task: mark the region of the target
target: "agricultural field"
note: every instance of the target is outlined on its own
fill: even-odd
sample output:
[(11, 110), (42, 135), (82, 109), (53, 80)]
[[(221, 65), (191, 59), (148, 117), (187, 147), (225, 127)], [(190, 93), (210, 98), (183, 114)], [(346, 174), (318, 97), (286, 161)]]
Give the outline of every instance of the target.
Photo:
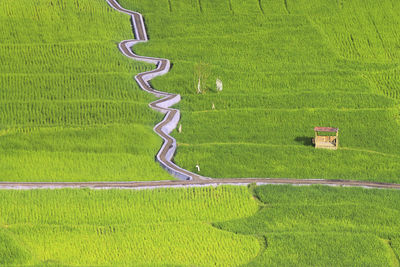
[(265, 237), (265, 250), (249, 263), (249, 266), (399, 266), (400, 262), (400, 225), (398, 220), (400, 211), (399, 203), (400, 199), (399, 191), (379, 190), (352, 188), (336, 188), (319, 186), (305, 187), (283, 186), (263, 186), (255, 188), (254, 193), (260, 202), (261, 209), (251, 217), (220, 223), (213, 224), (218, 228), (240, 234)]
[[(212, 177), (274, 177), (352, 179), (400, 183), (400, 33), (400, 4), (394, 0), (336, 0), (244, 0), (119, 0), (123, 7), (143, 13), (150, 40), (133, 48), (140, 55), (169, 58), (172, 63), (172, 72), (151, 82), (157, 90), (182, 94), (183, 101), (176, 106), (182, 111), (182, 133), (173, 132), (179, 144), (175, 163), (195, 173), (197, 163), (201, 168), (201, 175)], [(0, 266), (316, 266), (400, 266), (400, 191), (316, 186), (251, 185), (245, 186), (215, 186), (134, 190), (49, 189), (31, 190), (0, 190)], [(154, 66), (132, 61), (118, 52), (117, 45), (121, 40), (134, 38), (129, 17), (110, 8), (104, 0), (13, 0), (0, 3), (0, 181), (105, 181), (162, 180), (171, 178), (153, 159), (162, 142), (151, 130), (163, 117), (148, 107), (153, 97), (139, 89), (132, 77), (137, 73), (152, 70)], [(311, 144), (314, 126), (331, 126), (340, 128), (340, 147), (338, 151), (315, 150)], [(219, 93), (215, 88), (216, 79), (223, 80), (223, 90)], [(196, 93), (199, 73), (202, 77), (200, 94)]]
[(149, 108), (148, 104), (154, 98), (140, 90), (133, 78), (135, 74), (152, 69), (153, 66), (135, 62), (125, 57), (119, 52), (117, 45), (121, 40), (133, 38), (132, 29), (128, 16), (118, 13), (103, 0), (15, 0), (0, 2), (0, 175), (0, 181), (98, 181), (159, 180), (171, 178), (153, 159), (161, 144), (161, 139), (154, 134), (152, 128), (163, 117)]
[[(182, 113), (182, 133), (174, 132), (178, 147), (175, 163), (195, 173), (197, 163), (201, 168), (201, 175), (218, 178), (231, 177), (269, 177), (351, 179), (391, 182), (400, 182), (400, 67), (400, 2), (396, 0), (352, 0), (348, 1), (314, 0), (288, 0), (282, 1), (260, 0), (187, 0), (164, 0), (160, 1), (140, 0), (119, 0), (123, 7), (140, 12), (144, 15), (150, 41), (134, 48), (139, 55), (169, 58), (173, 65), (170, 74), (155, 79), (152, 85), (159, 90), (180, 93), (183, 100), (178, 106)], [(339, 151), (315, 150), (311, 143), (314, 126), (339, 127)], [(202, 73), (205, 85), (201, 94), (197, 94), (199, 69)], [(223, 92), (216, 92), (215, 82), (218, 77), (223, 83)]]
[(171, 265), (205, 266), (209, 265), (230, 266), (246, 263), (256, 257), (262, 245), (255, 236), (242, 235), (220, 230), (212, 226), (210, 222), (219, 222), (251, 216), (258, 210), (258, 206), (246, 187), (207, 187), (202, 188), (144, 190), (54, 190), (0, 191), (0, 215), (0, 264), (31, 265), (105, 266), (116, 265), (125, 266), (140, 265)]
[(260, 266), (399, 266), (400, 244), (399, 191), (321, 187), (268, 186), (252, 187), (219, 186), (213, 187), (143, 190), (106, 190), (72, 189), (54, 190), (0, 191), (0, 265), (68, 266), (75, 265), (95, 266), (126, 265), (171, 266), (235, 266), (239, 265)]

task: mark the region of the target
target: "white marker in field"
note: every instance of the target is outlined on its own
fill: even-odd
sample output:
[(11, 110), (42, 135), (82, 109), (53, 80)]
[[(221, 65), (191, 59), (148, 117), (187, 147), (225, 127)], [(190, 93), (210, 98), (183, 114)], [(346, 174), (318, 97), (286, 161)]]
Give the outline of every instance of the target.
[(223, 84), (221, 80), (220, 79), (216, 79), (216, 87), (218, 92), (222, 91), (223, 89)]
[(200, 94), (201, 92), (201, 81), (199, 77), (197, 89), (197, 94)]
[(181, 133), (182, 131), (182, 124), (180, 124), (178, 129), (178, 133)]
[(216, 109), (215, 108), (215, 104), (213, 103), (212, 103), (212, 110)]
[(198, 163), (196, 166), (198, 172), (200, 172), (200, 167)]

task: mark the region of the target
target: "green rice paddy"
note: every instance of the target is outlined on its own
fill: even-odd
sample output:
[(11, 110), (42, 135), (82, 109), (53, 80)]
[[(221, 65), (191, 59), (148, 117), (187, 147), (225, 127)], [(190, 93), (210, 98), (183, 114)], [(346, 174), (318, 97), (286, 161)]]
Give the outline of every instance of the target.
[(57, 190), (0, 191), (0, 265), (55, 266), (65, 265), (106, 266), (123, 265), (136, 266), (235, 266), (239, 265), (264, 266), (399, 266), (400, 244), (399, 204), (400, 196), (399, 191), (351, 188), (275, 186), (245, 187), (223, 186), (215, 187), (144, 190), (89, 190), (85, 189)]
[[(400, 182), (400, 67), (400, 3), (394, 0), (375, 1), (371, 0), (331, 1), (213, 0), (120, 0), (122, 6), (143, 13), (150, 41), (134, 48), (141, 55), (169, 58), (173, 65), (170, 73), (153, 81), (155, 89), (181, 94), (182, 133), (173, 132), (178, 142), (177, 164), (192, 171), (199, 163), (202, 175), (213, 177), (276, 177), (346, 179)], [(0, 190), (0, 266), (10, 266), (282, 266), (400, 266), (400, 195), (398, 191), (353, 188), (274, 186), (251, 186), (247, 188), (230, 186), (143, 190), (99, 190), (77, 189), (33, 190)], [(0, 181), (106, 181), (171, 179), (153, 159), (162, 142), (151, 130), (163, 117), (147, 107), (153, 98), (138, 88), (132, 76), (153, 67), (126, 59), (116, 48), (120, 40), (133, 38), (129, 17), (118, 13), (101, 0), (0, 1)], [(331, 126), (340, 128), (340, 148), (336, 151), (315, 150), (311, 144), (314, 126)], [(196, 65), (208, 63), (210, 75), (205, 94), (196, 94)], [(223, 80), (223, 92), (215, 92), (216, 78)]]
[(398, 191), (361, 189), (357, 188), (336, 188), (320, 186), (303, 187), (285, 186), (262, 186), (255, 188), (254, 192), (261, 204), (261, 209), (252, 217), (214, 224), (216, 227), (239, 234), (262, 236), (265, 242), (265, 250), (248, 265), (252, 266), (399, 266), (399, 246), (400, 230), (398, 221), (400, 196)]
[(180, 266), (208, 266), (212, 265), (225, 266), (232, 266), (246, 263), (257, 256), (261, 246), (256, 237), (236, 234), (220, 230), (212, 226), (211, 222), (223, 221), (251, 216), (258, 208), (249, 191), (244, 187), (202, 188), (143, 190), (41, 190), (19, 191), (1, 191), (0, 222), (0, 264), (67, 266), (144, 266)]
[(100, 181), (155, 180), (170, 179), (170, 176), (155, 163), (154, 157), (162, 141), (152, 132), (152, 128), (163, 117), (147, 107), (153, 98), (139, 89), (132, 77), (137, 73), (152, 69), (152, 66), (132, 61), (124, 56), (118, 51), (117, 44), (124, 39), (132, 38), (132, 30), (128, 17), (118, 13), (101, 0), (66, 1), (60, 0), (42, 0), (28, 1), (19, 0), (15, 1), (1, 1), (0, 8), (0, 181)]
[[(134, 47), (139, 54), (170, 59), (173, 64), (170, 74), (156, 79), (153, 83), (158, 90), (181, 93), (183, 100), (178, 106), (182, 113), (182, 133), (174, 133), (179, 145), (175, 163), (195, 173), (197, 164), (201, 165), (201, 175), (212, 177), (270, 177), (350, 179), (397, 182), (400, 175), (399, 76), (399, 49), (398, 29), (400, 4), (393, 0), (367, 1), (235, 1), (145, 1), (121, 0), (121, 6), (143, 13), (151, 42)], [(162, 117), (147, 107), (152, 97), (140, 91), (132, 78), (135, 73), (150, 70), (151, 66), (126, 59), (115, 47), (120, 40), (133, 38), (129, 18), (113, 10), (102, 1), (59, 1), (42, 0), (34, 2), (1, 2), (0, 75), (0, 144), (0, 181), (21, 181), (159, 180), (171, 178), (153, 160), (161, 141), (150, 130)], [(315, 150), (311, 144), (314, 126), (330, 126), (339, 128), (340, 147), (338, 151)], [(207, 63), (211, 74), (207, 82), (208, 91), (203, 94), (196, 94), (195, 67), (201, 63)], [(215, 87), (215, 78), (223, 80), (224, 90), (217, 93)]]
[[(234, 0), (224, 1), (200, 0), (185, 1), (177, 0), (164, 1), (120, 0), (123, 7), (143, 13), (150, 41), (134, 48), (137, 53), (143, 55), (168, 58), (174, 64), (169, 74), (154, 80), (153, 85), (159, 90), (180, 93), (183, 99), (179, 106), (182, 113), (182, 133), (174, 133), (178, 146), (175, 162), (184, 168), (196, 172), (195, 166), (199, 164), (202, 175), (212, 177), (271, 177), (347, 179), (399, 182), (400, 173), (399, 76), (400, 43), (399, 39), (400, 3), (395, 0), (376, 1), (372, 0), (332, 1), (319, 0), (307, 1)], [(339, 127), (339, 151), (316, 150), (311, 144), (314, 126)], [(207, 82), (208, 90), (202, 94), (196, 94), (198, 81), (195, 74), (196, 64), (207, 63), (211, 74)], [(217, 93), (215, 83), (217, 77), (223, 81), (223, 91)]]

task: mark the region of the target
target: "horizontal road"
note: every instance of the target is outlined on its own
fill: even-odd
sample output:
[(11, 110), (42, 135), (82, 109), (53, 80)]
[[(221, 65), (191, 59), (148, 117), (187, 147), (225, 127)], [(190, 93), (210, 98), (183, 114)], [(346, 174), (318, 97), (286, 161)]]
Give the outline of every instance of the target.
[(13, 182), (0, 182), (0, 189), (45, 189), (68, 188), (81, 188), (104, 189), (139, 189), (162, 188), (207, 186), (228, 185), (246, 185), (254, 183), (258, 185), (267, 184), (287, 184), (301, 186), (316, 185), (320, 185), (348, 187), (361, 187), (368, 188), (391, 189), (400, 189), (400, 184), (395, 184), (363, 181), (343, 180), (306, 179), (267, 178), (227, 178), (225, 179), (214, 179), (191, 181), (176, 180), (170, 181), (156, 181), (134, 182), (43, 182), (37, 183), (29, 182), (25, 183)]

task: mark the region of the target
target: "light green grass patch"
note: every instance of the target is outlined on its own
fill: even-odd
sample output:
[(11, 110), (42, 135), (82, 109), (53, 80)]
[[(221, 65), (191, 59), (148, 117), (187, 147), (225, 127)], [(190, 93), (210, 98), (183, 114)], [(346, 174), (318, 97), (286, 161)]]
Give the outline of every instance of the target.
[(210, 223), (251, 216), (259, 208), (246, 187), (231, 187), (212, 187), (177, 189), (132, 190), (58, 190), (0, 191), (2, 202), (0, 209), (0, 231), (6, 231), (19, 242), (22, 249), (32, 252), (17, 263), (32, 265), (48, 264), (53, 265), (165, 265), (234, 266), (246, 263), (256, 256), (261, 248), (257, 238), (224, 231), (212, 227)]
[(391, 262), (390, 254), (384, 242), (375, 236), (366, 234), (340, 233), (309, 233), (286, 233), (269, 235), (266, 239), (268, 245), (266, 250), (261, 256), (250, 263), (249, 266), (314, 266), (318, 265), (345, 266), (388, 266)]
[(58, 182), (69, 181), (94, 181), (111, 180), (118, 181), (141, 180), (156, 180), (170, 179), (169, 175), (154, 163), (154, 157), (143, 155), (155, 155), (159, 147), (159, 139), (153, 134), (152, 127), (139, 124), (113, 124), (107, 125), (75, 127), (22, 128), (6, 129), (1, 131), (0, 146), (0, 151), (3, 155), (0, 159), (0, 180), (7, 181), (20, 181), (29, 177), (29, 181), (39, 182), (44, 181), (54, 181)]

